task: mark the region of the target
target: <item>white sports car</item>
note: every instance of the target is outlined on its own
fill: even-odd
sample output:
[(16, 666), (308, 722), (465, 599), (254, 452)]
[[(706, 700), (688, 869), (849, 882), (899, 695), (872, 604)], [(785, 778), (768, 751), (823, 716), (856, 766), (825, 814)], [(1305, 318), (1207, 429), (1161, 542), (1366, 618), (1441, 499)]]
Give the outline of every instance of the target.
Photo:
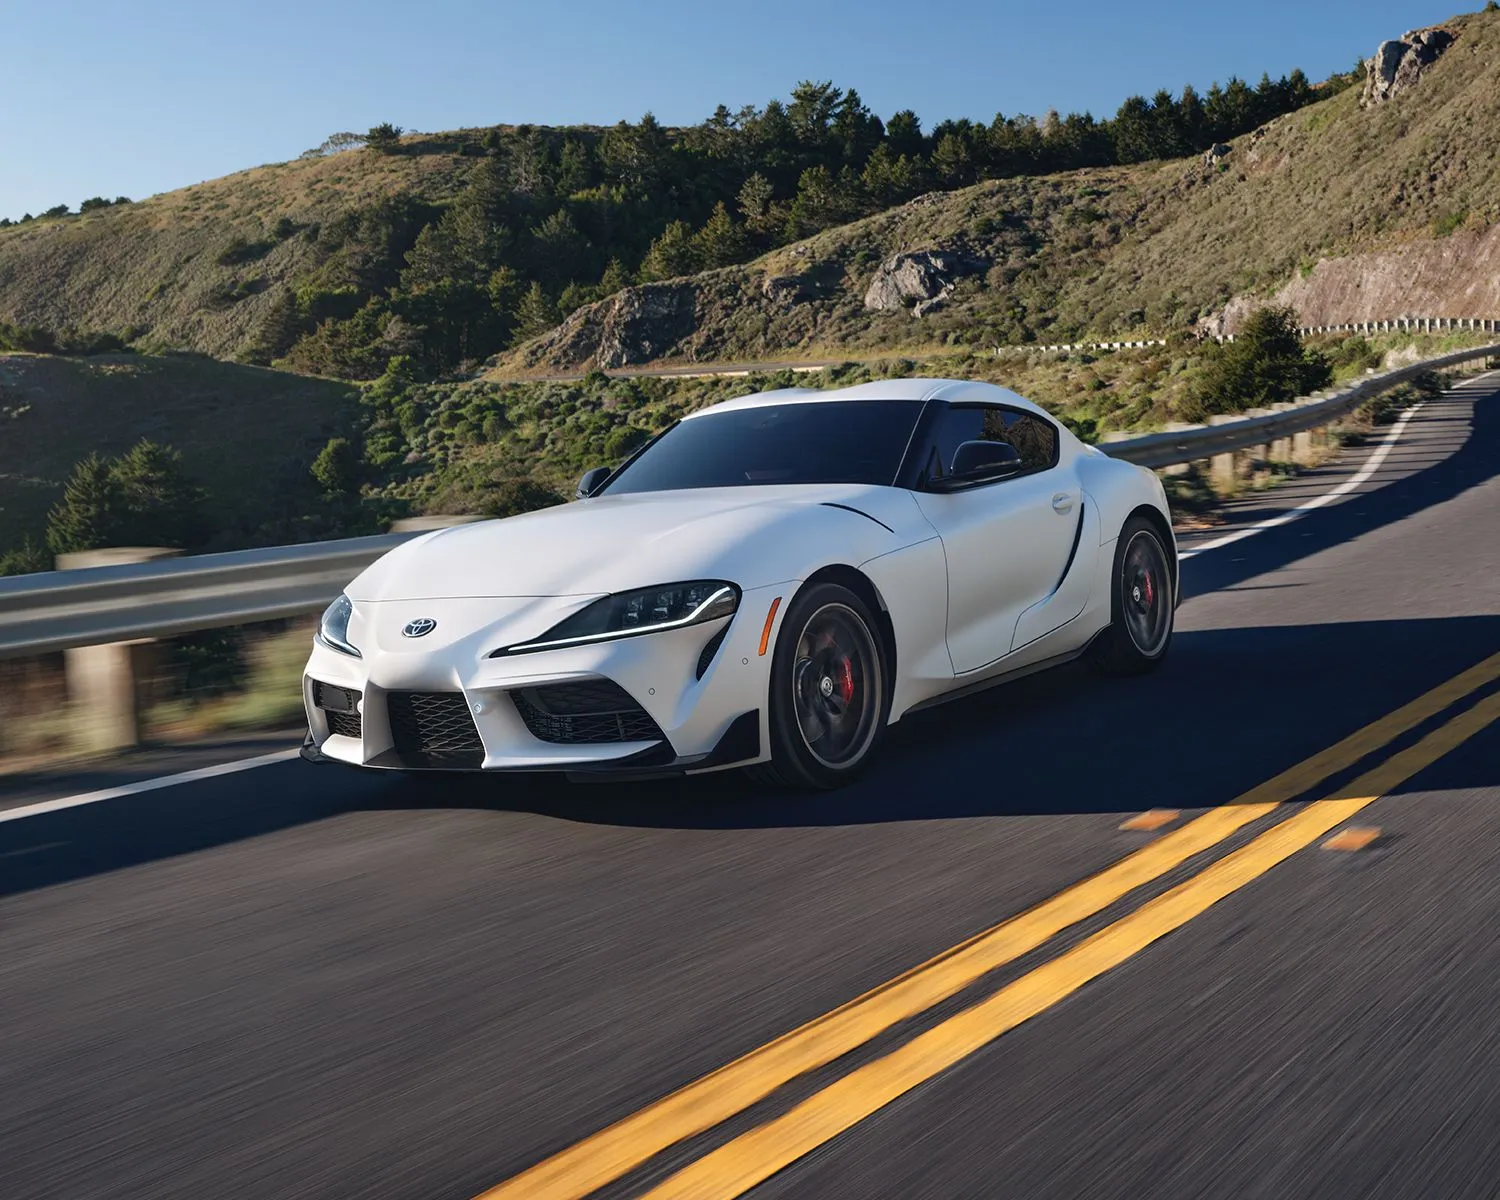
[(896, 380), (831, 391), (789, 389), (745, 396), (701, 410), (673, 424), (616, 468), (588, 471), (573, 503), (510, 518), (437, 530), (397, 547), (362, 573), (324, 614), (303, 684), (310, 729), (304, 756), (375, 768), (675, 774), (747, 766), (778, 785), (821, 789), (844, 783), (868, 761), (886, 727), (910, 711), (1083, 655), (1111, 673), (1143, 673), (1163, 661), (1172, 633), (1179, 571), (1168, 506), (1157, 476), (1081, 443), (1039, 408), (1006, 389), (970, 381)]

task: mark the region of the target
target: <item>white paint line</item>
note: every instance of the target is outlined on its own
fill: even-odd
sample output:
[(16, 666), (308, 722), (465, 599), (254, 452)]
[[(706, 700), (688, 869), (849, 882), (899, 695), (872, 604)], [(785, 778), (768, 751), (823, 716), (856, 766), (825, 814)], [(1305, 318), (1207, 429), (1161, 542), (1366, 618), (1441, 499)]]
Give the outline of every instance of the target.
[(1405, 411), (1366, 462), (1355, 474), (1333, 489), (1273, 518), (1244, 527), (1233, 532), (1180, 552), (1179, 559), (1185, 560), (1207, 551), (1225, 547), (1265, 531), (1291, 523), (1347, 494), (1365, 482), (1380, 468), (1409, 422), (1424, 405), (1420, 402)]
[(198, 781), (215, 778), (296, 758), (300, 751), (295, 748), (263, 755), (195, 769), (171, 775), (144, 780), (109, 788), (7, 809), (0, 811), (0, 823), (11, 821)]
[[(1353, 476), (1331, 491), (1274, 518), (1245, 527), (1232, 533), (1180, 552), (1179, 559), (1188, 559), (1206, 551), (1229, 545), (1264, 531), (1290, 523), (1348, 493), (1362, 484), (1381, 466), (1409, 422), (1423, 406), (1422, 401), (1405, 411), (1362, 468)], [(1500, 370), (1484, 373), (1456, 384), (1450, 392), (1488, 383), (1493, 375), (1500, 375)]]

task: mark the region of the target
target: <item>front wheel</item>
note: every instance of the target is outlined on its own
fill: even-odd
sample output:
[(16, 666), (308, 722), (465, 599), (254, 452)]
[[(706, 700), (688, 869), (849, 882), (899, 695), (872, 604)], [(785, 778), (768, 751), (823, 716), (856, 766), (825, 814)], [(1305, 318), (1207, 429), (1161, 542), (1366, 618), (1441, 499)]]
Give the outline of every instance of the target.
[(1096, 639), (1090, 656), (1093, 666), (1105, 673), (1115, 675), (1140, 675), (1156, 669), (1165, 658), (1173, 632), (1175, 588), (1167, 551), (1156, 527), (1144, 518), (1134, 517), (1125, 524), (1117, 541), (1111, 580), (1111, 625)]
[(886, 724), (889, 694), (886, 663), (873, 613), (859, 595), (837, 584), (819, 584), (798, 595), (789, 607), (778, 636), (771, 669), (768, 699), (771, 761), (749, 769), (753, 778), (776, 786), (801, 789), (833, 789), (852, 780), (868, 760)]

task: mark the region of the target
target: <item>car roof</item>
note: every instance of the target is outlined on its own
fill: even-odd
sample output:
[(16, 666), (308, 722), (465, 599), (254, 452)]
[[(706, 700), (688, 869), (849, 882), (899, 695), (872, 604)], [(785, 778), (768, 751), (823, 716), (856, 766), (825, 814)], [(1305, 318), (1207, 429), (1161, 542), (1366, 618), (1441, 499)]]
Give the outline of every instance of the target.
[(839, 389), (788, 388), (750, 394), (700, 409), (683, 419), (690, 419), (713, 413), (791, 403), (831, 403), (845, 401), (914, 401), (937, 400), (947, 403), (989, 403), (1002, 404), (1046, 416), (1045, 410), (1008, 389), (984, 382), (930, 378), (902, 378), (876, 381)]

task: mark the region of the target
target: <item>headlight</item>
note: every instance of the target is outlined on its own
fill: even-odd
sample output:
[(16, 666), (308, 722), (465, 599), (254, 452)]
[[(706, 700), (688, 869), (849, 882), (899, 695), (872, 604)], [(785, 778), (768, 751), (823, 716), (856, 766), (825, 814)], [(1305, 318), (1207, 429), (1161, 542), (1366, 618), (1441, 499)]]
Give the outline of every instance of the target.
[(329, 648), (356, 657), (361, 657), (360, 651), (348, 642), (348, 626), (353, 612), (352, 604), (347, 595), (341, 595), (324, 611), (315, 640)]
[(561, 622), (536, 640), (495, 651), (491, 657), (590, 643), (675, 629), (731, 616), (737, 609), (740, 593), (735, 585), (722, 581), (694, 581), (665, 585), (612, 595), (595, 602)]

